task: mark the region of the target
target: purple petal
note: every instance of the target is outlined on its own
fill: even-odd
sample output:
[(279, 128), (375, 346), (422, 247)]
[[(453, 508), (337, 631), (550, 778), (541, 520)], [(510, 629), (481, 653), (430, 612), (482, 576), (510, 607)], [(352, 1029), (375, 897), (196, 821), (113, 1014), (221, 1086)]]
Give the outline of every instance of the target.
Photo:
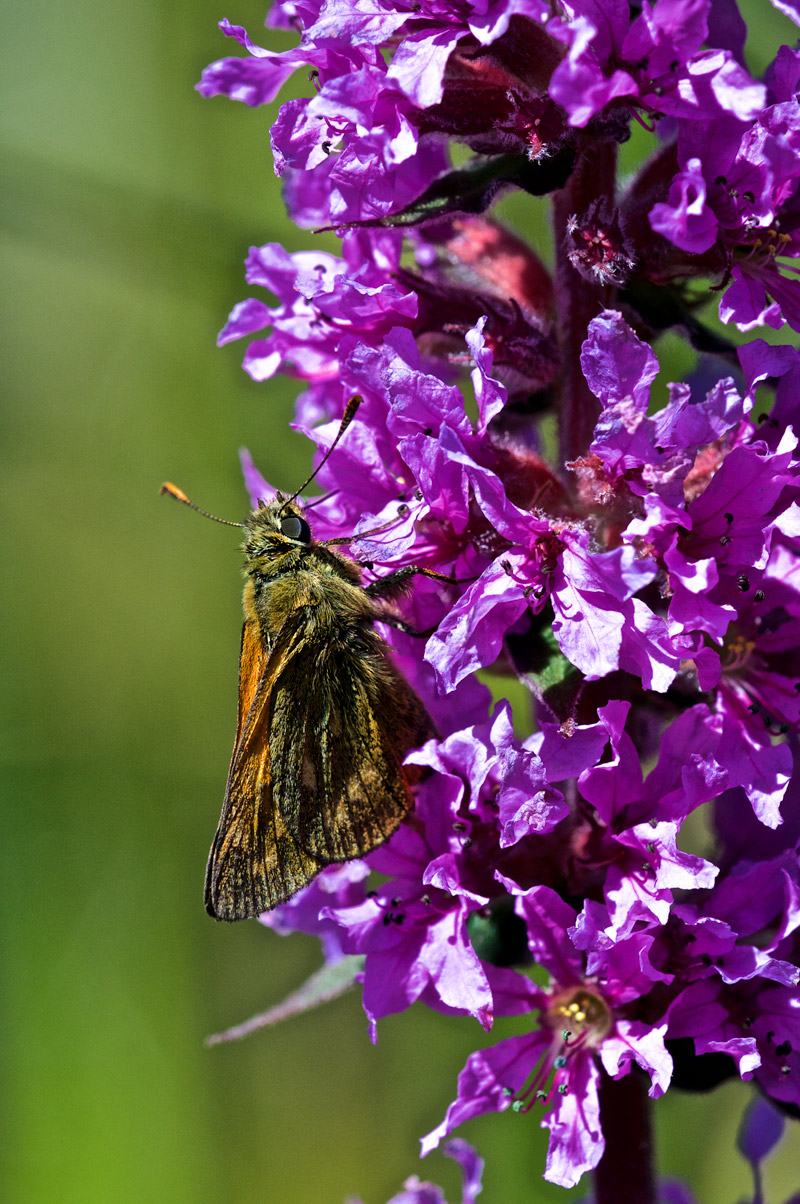
[(395, 53), (388, 75), (417, 106), (424, 109), (441, 102), (443, 91), (443, 75), (451, 52), (467, 32), (466, 28), (434, 31), (426, 30), (403, 39)]
[(519, 1091), (539, 1058), (549, 1044), (551, 1037), (544, 1031), (537, 1031), (522, 1037), (512, 1037), (488, 1049), (471, 1054), (459, 1077), (457, 1095), (439, 1126), (421, 1140), (421, 1153), (423, 1157), (433, 1149), (458, 1125), (471, 1118), (491, 1112), (505, 1111), (511, 1104), (513, 1096)]
[(769, 302), (763, 284), (751, 274), (746, 274), (739, 265), (735, 265), (731, 273), (731, 283), (721, 299), (719, 307), (719, 317), (724, 324), (733, 321), (739, 330), (747, 332), (759, 326), (766, 325), (778, 330), (784, 321), (778, 302)]
[(441, 689), (446, 693), (476, 669), (490, 665), (500, 653), (504, 635), (528, 607), (524, 583), (509, 575), (504, 563), (509, 562), (521, 573), (528, 571), (528, 558), (524, 555), (508, 553), (493, 563), (457, 602), (426, 645), (425, 658), (435, 669)]
[(460, 1138), (454, 1138), (444, 1146), (443, 1152), (458, 1162), (462, 1171), (462, 1204), (474, 1204), (475, 1199), (482, 1189), (482, 1176), (484, 1165), (484, 1161), (467, 1141)]
[(487, 346), (483, 332), (487, 319), (484, 315), (473, 328), (467, 332), (466, 341), (471, 352), (476, 366), (472, 371), (471, 376), (479, 413), (479, 431), (483, 432), (495, 416), (503, 409), (508, 397), (507, 389), (499, 382), (491, 377), (493, 354)]
[[(647, 414), (651, 384), (659, 370), (658, 360), (650, 347), (636, 337), (619, 312), (607, 310), (591, 322), (581, 353), (581, 364), (587, 382), (604, 407), (604, 414), (598, 422), (594, 440), (602, 446), (632, 438), (637, 427)], [(624, 455), (624, 443), (618, 455)]]
[(568, 936), (568, 930), (575, 922), (576, 917), (574, 909), (562, 900), (552, 888), (540, 885), (523, 892), (506, 879), (506, 885), (516, 897), (515, 912), (526, 921), (528, 936), (528, 946), (535, 962), (548, 971), (561, 986), (580, 981), (581, 960)]
[(706, 185), (699, 159), (694, 158), (689, 160), (684, 170), (676, 175), (670, 189), (668, 202), (655, 204), (649, 214), (651, 227), (682, 249), (690, 253), (700, 254), (713, 246), (717, 238), (718, 224), (716, 215), (706, 200)]
[(672, 1076), (673, 1061), (664, 1044), (667, 1027), (666, 1023), (659, 1027), (653, 1027), (640, 1021), (631, 1021), (622, 1019), (617, 1022), (615, 1035), (608, 1036), (603, 1042), (600, 1053), (604, 1068), (612, 1077), (617, 1078), (628, 1072), (630, 1062), (635, 1062), (650, 1074), (652, 1084), (649, 1092), (650, 1098), (657, 1099), (667, 1090)]

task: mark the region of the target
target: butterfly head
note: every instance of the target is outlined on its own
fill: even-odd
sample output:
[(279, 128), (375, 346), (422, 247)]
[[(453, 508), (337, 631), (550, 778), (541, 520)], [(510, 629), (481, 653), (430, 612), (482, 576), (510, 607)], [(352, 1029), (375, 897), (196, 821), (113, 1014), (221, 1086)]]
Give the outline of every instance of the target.
[(278, 494), (274, 499), (260, 504), (245, 521), (245, 539), (244, 550), (249, 559), (266, 556), (275, 556), (284, 554), (294, 548), (301, 549), (312, 544), (312, 532), (300, 506)]

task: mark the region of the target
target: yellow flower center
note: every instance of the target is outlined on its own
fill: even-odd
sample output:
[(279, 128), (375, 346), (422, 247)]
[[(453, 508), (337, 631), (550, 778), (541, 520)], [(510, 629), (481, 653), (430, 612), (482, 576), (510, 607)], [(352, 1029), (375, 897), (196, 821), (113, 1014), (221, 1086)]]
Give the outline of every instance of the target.
[(592, 1045), (598, 1045), (612, 1028), (612, 1015), (607, 1005), (601, 996), (581, 986), (567, 989), (554, 996), (547, 1013), (548, 1022), (553, 1031), (563, 1030), (571, 1035), (567, 1040), (584, 1035), (584, 1041)]

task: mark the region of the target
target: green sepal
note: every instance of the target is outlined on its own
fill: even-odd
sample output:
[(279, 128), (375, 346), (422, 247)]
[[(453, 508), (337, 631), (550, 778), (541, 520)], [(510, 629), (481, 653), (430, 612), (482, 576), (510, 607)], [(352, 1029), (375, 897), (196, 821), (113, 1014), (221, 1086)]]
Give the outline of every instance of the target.
[(552, 629), (552, 612), (548, 606), (543, 612), (532, 618), (531, 628), (523, 634), (513, 634), (506, 637), (506, 646), (515, 671), (519, 678), (542, 704), (547, 707), (556, 721), (562, 723), (572, 719), (584, 677), (561, 652)]
[(525, 965), (531, 960), (527, 942), (527, 931), (525, 923), (514, 911), (514, 902), (510, 896), (492, 902), (485, 908), (470, 913), (466, 920), (467, 931), (473, 948), (480, 959), (493, 965), (504, 967)]

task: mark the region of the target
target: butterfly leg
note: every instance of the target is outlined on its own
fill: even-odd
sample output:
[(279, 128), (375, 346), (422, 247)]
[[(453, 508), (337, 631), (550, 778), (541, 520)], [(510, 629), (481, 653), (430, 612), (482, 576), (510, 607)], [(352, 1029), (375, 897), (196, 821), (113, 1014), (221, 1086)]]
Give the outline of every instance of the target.
[(385, 576), (377, 579), (365, 587), (365, 591), (370, 597), (388, 599), (395, 597), (405, 592), (408, 584), (413, 576), (420, 575), (448, 583), (454, 582), (455, 578), (420, 566), (409, 565), (404, 566)]
[[(447, 582), (452, 582), (454, 578), (425, 568), (411, 565), (403, 567), (384, 577), (377, 579), (365, 587), (365, 591), (371, 598), (387, 600), (405, 592), (412, 577), (416, 575), (421, 575)], [(405, 621), (394, 611), (387, 608), (375, 616), (378, 620), (412, 637), (427, 639), (437, 629), (434, 627), (420, 631)]]
[(415, 638), (428, 639), (435, 631), (437, 627), (431, 627), (423, 631), (419, 630), (401, 618), (391, 610), (382, 611), (376, 616), (376, 620), (402, 632), (407, 635)]

